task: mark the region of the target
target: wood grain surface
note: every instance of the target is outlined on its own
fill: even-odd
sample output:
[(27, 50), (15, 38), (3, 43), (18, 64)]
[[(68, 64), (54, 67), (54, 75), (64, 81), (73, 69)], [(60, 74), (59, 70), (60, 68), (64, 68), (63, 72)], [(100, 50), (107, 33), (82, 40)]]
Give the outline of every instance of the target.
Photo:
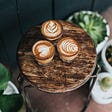
[[(55, 55), (53, 61), (49, 64), (45, 66), (38, 65), (32, 52), (32, 47), (34, 44), (36, 42), (40, 40), (45, 40), (45, 39), (42, 35), (40, 30), (41, 28), (41, 26), (36, 26), (32, 28), (26, 33), (24, 37), (21, 41), (18, 47), (17, 56), (19, 67), (25, 79), (26, 79), (34, 85), (39, 89), (44, 91), (54, 93), (58, 93), (70, 91), (76, 89), (82, 85), (89, 79), (93, 72), (95, 68), (96, 64), (96, 54), (95, 47), (92, 40), (91, 39), (82, 29), (75, 25), (61, 20), (59, 22), (62, 24), (63, 28), (63, 37), (69, 36), (73, 38), (78, 42), (80, 46), (80, 50), (77, 56), (72, 63), (66, 63), (61, 60), (56, 50)], [(54, 41), (50, 41), (54, 44), (55, 48), (58, 40)]]

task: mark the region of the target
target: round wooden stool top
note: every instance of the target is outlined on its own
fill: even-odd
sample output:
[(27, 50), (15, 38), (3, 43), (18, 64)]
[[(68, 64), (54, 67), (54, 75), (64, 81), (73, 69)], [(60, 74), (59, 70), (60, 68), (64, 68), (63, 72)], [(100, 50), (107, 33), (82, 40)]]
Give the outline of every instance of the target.
[[(21, 41), (18, 47), (17, 56), (19, 66), (23, 76), (26, 79), (29, 81), (39, 89), (47, 92), (56, 93), (65, 92), (70, 91), (76, 89), (82, 85), (89, 79), (93, 72), (95, 68), (96, 64), (96, 53), (94, 44), (92, 40), (87, 34), (86, 32), (77, 26), (73, 24), (66, 22), (60, 20), (59, 22), (62, 24), (63, 28), (63, 37), (68, 36), (72, 37), (73, 38), (78, 42), (80, 46), (80, 50), (77, 56), (73, 62), (71, 63), (66, 63), (62, 61), (59, 57), (58, 53), (56, 52), (53, 60), (51, 63), (45, 66), (38, 65), (38, 64), (35, 59), (32, 52), (32, 47), (36, 41), (45, 39), (42, 35), (40, 30), (41, 28), (41, 26), (37, 26), (33, 27), (30, 31), (26, 33), (24, 37)], [(54, 41), (51, 41), (54, 45), (56, 49), (56, 44), (58, 40)]]

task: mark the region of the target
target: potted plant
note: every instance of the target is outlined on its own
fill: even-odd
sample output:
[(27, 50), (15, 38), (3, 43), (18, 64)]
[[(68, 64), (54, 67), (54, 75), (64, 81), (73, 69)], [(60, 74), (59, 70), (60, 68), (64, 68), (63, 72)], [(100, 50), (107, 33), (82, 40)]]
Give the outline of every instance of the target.
[(98, 103), (101, 104), (103, 104), (112, 103), (112, 75), (110, 73), (106, 72), (101, 72), (103, 73), (99, 73), (97, 76), (97, 79), (91, 93), (92, 95), (93, 100)]
[(9, 80), (11, 80), (11, 76), (12, 76), (10, 71), (2, 64), (0, 62), (0, 112), (19, 112), (19, 111), (21, 108), (23, 104), (23, 99), (22, 97), (19, 93), (17, 89), (14, 84)]
[(98, 55), (101, 50), (102, 50), (106, 43), (109, 38), (110, 34), (110, 30), (109, 26), (107, 22), (103, 17), (103, 16), (98, 13), (99, 12), (87, 11), (78, 11), (80, 12), (76, 12), (72, 14), (72, 15), (68, 17), (67, 21), (77, 24), (79, 26), (88, 33), (88, 35), (92, 38), (94, 43), (96, 47), (96, 51)]
[(107, 71), (112, 74), (112, 39), (109, 39), (109, 40), (104, 47), (101, 53), (101, 58), (103, 63), (101, 64), (103, 64), (103, 68)]

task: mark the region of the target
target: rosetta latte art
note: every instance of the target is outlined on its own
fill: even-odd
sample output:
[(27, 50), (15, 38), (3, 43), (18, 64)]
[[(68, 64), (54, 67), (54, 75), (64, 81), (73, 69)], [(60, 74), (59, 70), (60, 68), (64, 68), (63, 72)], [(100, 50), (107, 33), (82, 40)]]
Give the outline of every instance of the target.
[(49, 40), (54, 40), (58, 39), (62, 37), (62, 29), (63, 31), (62, 26), (58, 21), (54, 20), (49, 20), (43, 23), (41, 28), (41, 32), (44, 37)]
[(57, 30), (58, 29), (56, 24), (54, 22), (50, 21), (47, 27), (48, 32), (53, 33), (55, 33)]
[(62, 52), (71, 54), (75, 54), (73, 53), (78, 51), (78, 46), (75, 44), (74, 43), (72, 40), (66, 40), (61, 43)]

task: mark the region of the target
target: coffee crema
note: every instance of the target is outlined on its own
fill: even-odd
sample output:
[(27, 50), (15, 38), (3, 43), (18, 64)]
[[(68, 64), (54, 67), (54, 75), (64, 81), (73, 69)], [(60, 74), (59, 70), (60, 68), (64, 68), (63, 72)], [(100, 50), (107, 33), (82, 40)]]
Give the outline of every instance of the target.
[(73, 60), (76, 56), (76, 54), (77, 54), (79, 50), (79, 46), (77, 42), (75, 41), (76, 40), (70, 37), (65, 37), (63, 38), (58, 42), (57, 47), (59, 53), (62, 60), (69, 61)]
[(54, 47), (52, 43), (48, 41), (44, 40), (39, 40), (41, 41), (37, 41), (33, 46), (32, 50), (35, 57), (39, 64), (46, 64), (50, 62), (53, 58), (54, 54), (55, 50), (54, 52)]
[(41, 33), (49, 40), (54, 40), (60, 38), (62, 35), (62, 26), (58, 21), (54, 20), (50, 20), (48, 21), (47, 21), (42, 24)]

